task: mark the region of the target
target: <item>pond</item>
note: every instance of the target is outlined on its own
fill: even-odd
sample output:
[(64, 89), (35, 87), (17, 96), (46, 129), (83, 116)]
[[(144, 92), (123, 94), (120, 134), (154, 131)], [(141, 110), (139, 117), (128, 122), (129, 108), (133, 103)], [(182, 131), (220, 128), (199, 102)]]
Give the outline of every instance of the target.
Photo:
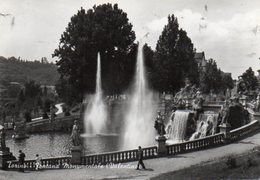
[[(11, 136), (11, 132), (7, 132), (6, 143), (7, 147), (9, 147), (11, 152), (18, 158), (18, 151), (21, 149), (26, 155), (26, 159), (34, 159), (36, 154), (38, 154), (44, 158), (61, 156), (65, 156), (70, 154), (70, 150), (72, 145), (70, 138), (70, 134), (66, 133), (58, 132), (54, 132), (31, 134), (29, 138), (21, 140), (14, 140)], [(106, 152), (115, 151), (120, 150), (120, 136), (112, 135), (113, 136), (108, 136), (90, 136), (84, 137), (84, 150), (85, 154), (90, 154)]]

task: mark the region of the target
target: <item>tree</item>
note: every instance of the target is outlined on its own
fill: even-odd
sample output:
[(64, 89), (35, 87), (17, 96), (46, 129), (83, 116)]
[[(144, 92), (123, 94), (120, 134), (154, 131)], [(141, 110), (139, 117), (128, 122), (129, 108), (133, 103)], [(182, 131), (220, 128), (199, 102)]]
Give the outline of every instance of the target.
[(35, 81), (32, 80), (28, 82), (25, 84), (25, 97), (28, 98), (34, 98), (41, 94), (41, 89), (40, 85), (35, 82)]
[[(257, 89), (258, 87), (258, 82), (257, 78), (254, 73), (254, 72), (250, 66), (249, 69), (246, 70), (241, 76), (241, 78), (244, 84), (245, 84), (246, 91), (253, 91)], [(244, 91), (245, 91), (245, 90), (241, 90)]]
[(222, 86), (224, 91), (228, 90), (227, 89), (231, 90), (234, 86), (233, 80), (231, 76), (231, 74), (227, 74), (226, 73), (222, 74), (222, 81), (223, 85)]
[(197, 83), (198, 76), (198, 71), (197, 64), (194, 59), (193, 45), (190, 39), (185, 31), (181, 29), (179, 29), (179, 25), (177, 19), (172, 15), (168, 17), (168, 24), (164, 28), (160, 36), (156, 46), (155, 56), (156, 78), (156, 88), (160, 91), (170, 91), (175, 92), (181, 88), (184, 84), (184, 79), (189, 78), (192, 83)]
[(231, 74), (222, 72), (221, 69), (218, 68), (217, 65), (216, 61), (212, 59), (211, 59), (207, 61), (206, 65), (205, 70), (201, 71), (200, 78), (200, 86), (201, 90), (205, 93), (209, 93), (212, 89), (215, 93), (225, 93), (227, 89), (232, 89), (233, 87), (233, 80), (231, 76)]
[(102, 4), (104, 5), (95, 6), (86, 12), (82, 7), (77, 14), (72, 17), (65, 31), (62, 35), (60, 41), (59, 46), (55, 51), (53, 55), (59, 58), (57, 62), (58, 70), (62, 79), (67, 79), (70, 86), (71, 86), (78, 96), (78, 100), (83, 98), (85, 93), (94, 93), (97, 62), (97, 53), (100, 52), (101, 60), (102, 73), (101, 73), (103, 88), (106, 92), (111, 93), (116, 92), (115, 87), (120, 90), (124, 88), (125, 84), (126, 74), (128, 62), (127, 57), (131, 51), (133, 46), (134, 46), (135, 34), (132, 29), (132, 25), (128, 21), (127, 14), (120, 9), (119, 9), (117, 4), (113, 5), (109, 4)]
[(143, 48), (144, 64), (144, 65), (146, 69), (146, 76), (148, 80), (150, 86), (154, 88), (156, 88), (156, 68), (154, 62), (154, 52), (148, 44), (144, 44)]
[(220, 89), (221, 82), (222, 76), (221, 78), (221, 73), (220, 68), (219, 70), (216, 63), (217, 62), (212, 59), (211, 59), (206, 63), (206, 67), (204, 72), (203, 70), (200, 77), (200, 86), (201, 90), (205, 93), (209, 93), (212, 89), (215, 93), (218, 93)]

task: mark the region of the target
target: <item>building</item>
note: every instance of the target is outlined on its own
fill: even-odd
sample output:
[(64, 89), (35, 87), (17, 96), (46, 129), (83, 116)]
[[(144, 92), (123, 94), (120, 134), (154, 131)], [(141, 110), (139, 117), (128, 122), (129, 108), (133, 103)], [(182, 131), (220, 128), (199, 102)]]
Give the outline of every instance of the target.
[(206, 70), (206, 67), (207, 61), (205, 57), (205, 53), (203, 52), (196, 52), (194, 57), (196, 62), (197, 62), (199, 70), (204, 71)]

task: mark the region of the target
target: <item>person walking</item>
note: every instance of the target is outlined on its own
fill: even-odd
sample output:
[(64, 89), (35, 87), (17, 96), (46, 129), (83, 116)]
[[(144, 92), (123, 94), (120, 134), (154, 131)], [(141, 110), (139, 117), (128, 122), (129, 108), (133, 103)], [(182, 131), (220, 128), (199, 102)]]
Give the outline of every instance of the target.
[(25, 154), (21, 151), (23, 150), (19, 150), (19, 155), (18, 159), (19, 165), (19, 170), (20, 172), (24, 172), (24, 166)]
[(137, 154), (138, 156), (138, 162), (136, 170), (139, 170), (139, 165), (141, 165), (143, 169), (146, 169), (144, 164), (143, 161), (143, 152), (141, 146), (140, 147), (139, 145)]
[(40, 154), (36, 154), (36, 160), (35, 158), (36, 162), (36, 170), (39, 170), (41, 167), (41, 162), (42, 158), (38, 155)]

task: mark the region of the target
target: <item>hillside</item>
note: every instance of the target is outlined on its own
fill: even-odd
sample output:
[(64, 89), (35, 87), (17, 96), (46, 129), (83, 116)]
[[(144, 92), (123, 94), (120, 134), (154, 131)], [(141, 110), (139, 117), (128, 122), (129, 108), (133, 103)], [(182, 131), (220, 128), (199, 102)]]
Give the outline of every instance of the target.
[(30, 80), (34, 80), (35, 81), (39, 84), (46, 85), (55, 85), (55, 84), (59, 77), (59, 75), (57, 71), (57, 68), (55, 64), (47, 63), (42, 63), (39, 61), (25, 61), (16, 59), (15, 57), (7, 58), (0, 56), (0, 83), (4, 81), (24, 83)]

